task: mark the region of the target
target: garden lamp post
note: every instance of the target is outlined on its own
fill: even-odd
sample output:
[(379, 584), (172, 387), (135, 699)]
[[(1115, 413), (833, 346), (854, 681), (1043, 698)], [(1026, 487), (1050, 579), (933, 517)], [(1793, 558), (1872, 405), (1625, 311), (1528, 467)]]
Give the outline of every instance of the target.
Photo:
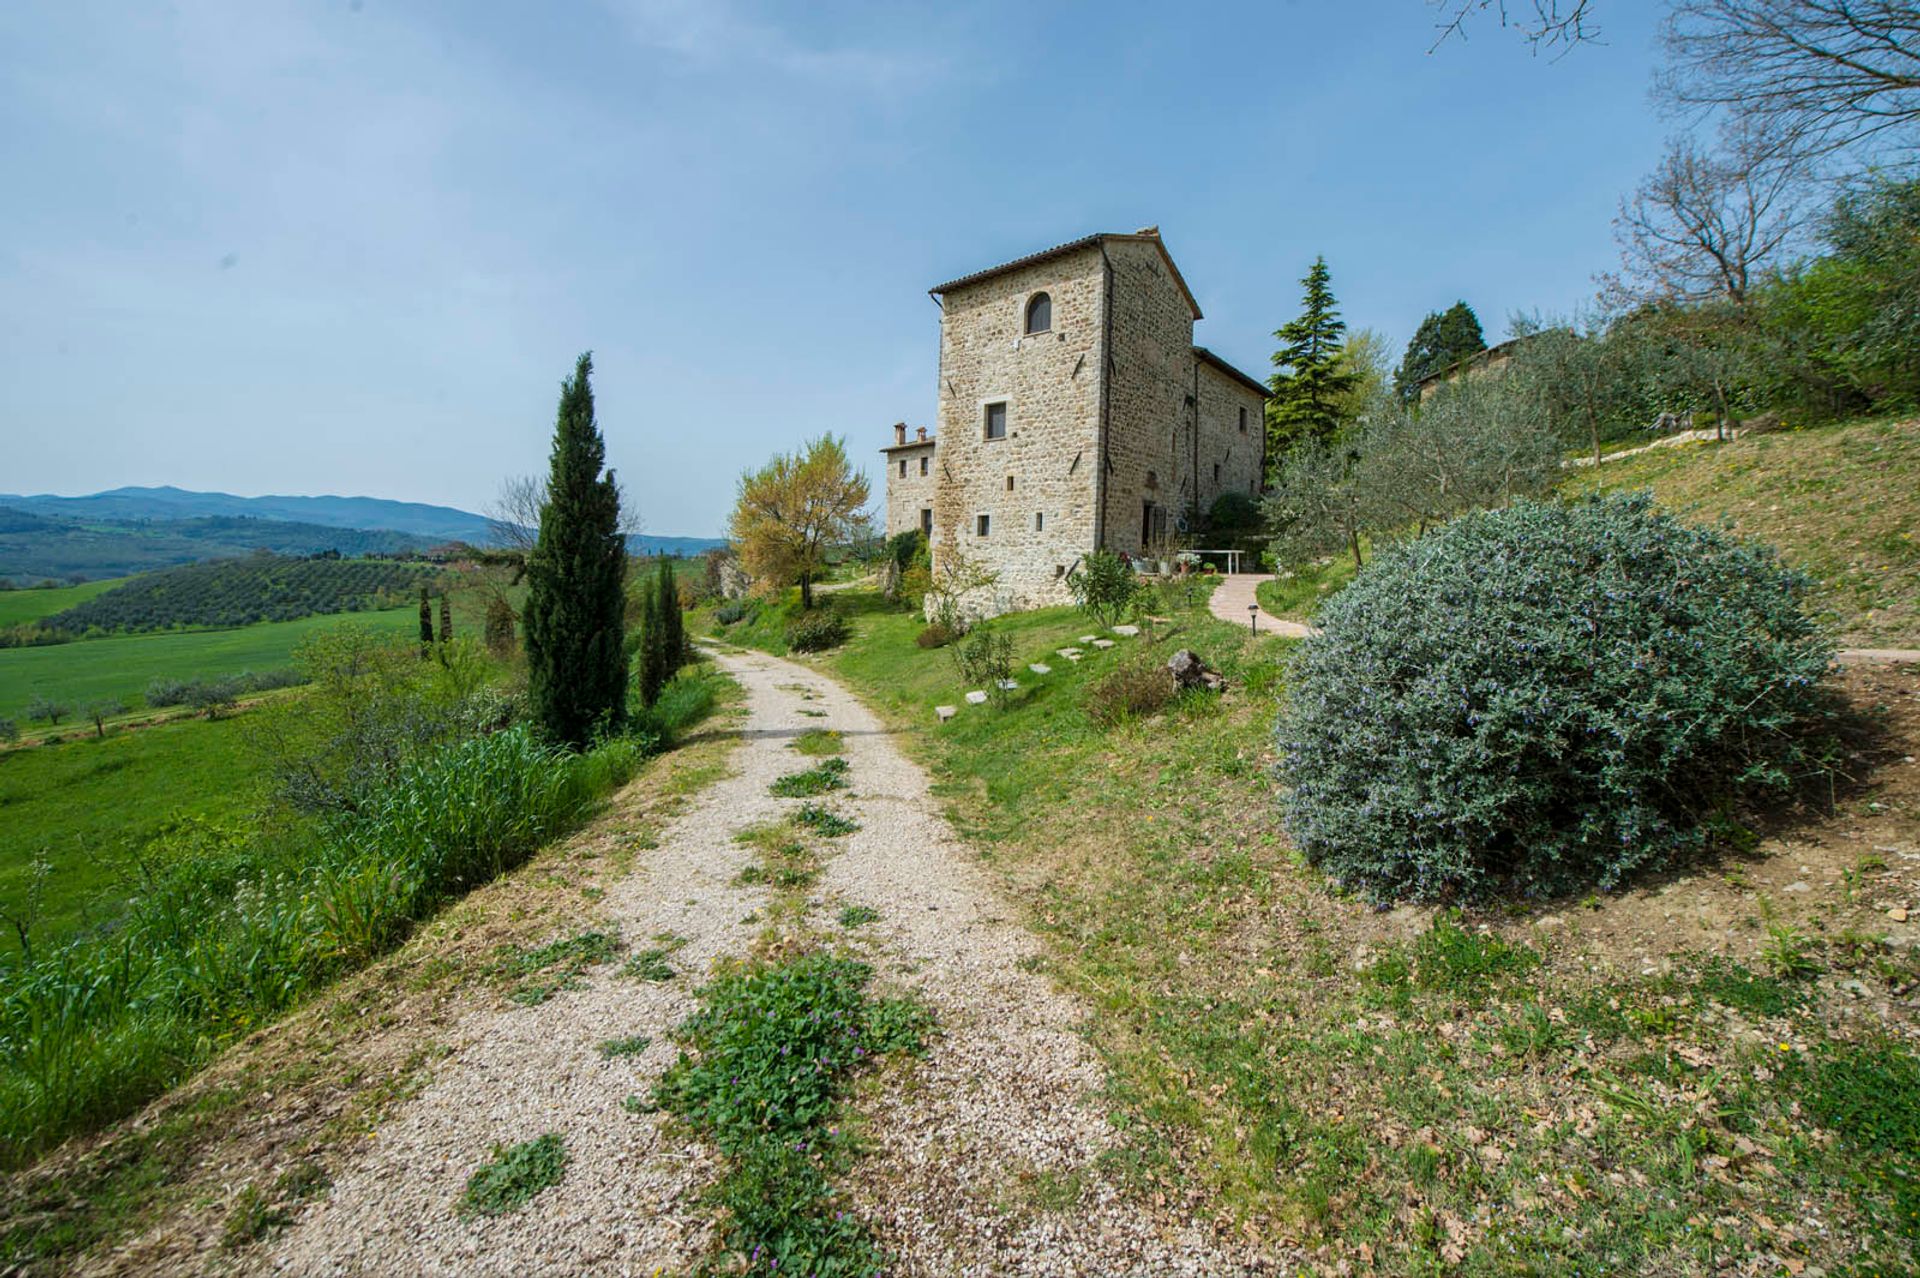
[(1249, 618), (1250, 622), (1250, 632), (1257, 635), (1257, 621), (1259, 609), (1257, 601), (1248, 605)]

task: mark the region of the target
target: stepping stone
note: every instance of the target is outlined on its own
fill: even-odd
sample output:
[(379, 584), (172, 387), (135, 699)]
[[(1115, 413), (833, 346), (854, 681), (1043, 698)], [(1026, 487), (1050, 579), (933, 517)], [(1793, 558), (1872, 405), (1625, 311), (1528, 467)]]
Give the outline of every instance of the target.
[(1055, 651), (1058, 655), (1070, 659), (1076, 658), (1081, 654), (1079, 649), (1074, 647), (1066, 647)]
[(1090, 634), (1079, 637), (1079, 643), (1083, 645), (1095, 642), (1096, 636)]
[(1020, 686), (1015, 680), (1009, 679), (998, 680), (996, 686), (1003, 691), (1012, 691), (1017, 690)]
[(988, 693), (985, 691), (977, 691), (968, 691), (965, 695), (965, 699), (967, 703), (976, 705), (983, 704), (988, 700)]
[(1076, 662), (1083, 658), (1083, 654), (1077, 651), (1071, 651), (1063, 654), (1068, 660)]
[(1116, 646), (1115, 641), (1109, 639), (1097, 638), (1091, 641), (1093, 646), (1102, 649), (1109, 649)]
[(1037, 675), (1044, 676), (1051, 673), (1051, 667), (1045, 664), (1037, 663), (1031, 663), (1028, 667), (1030, 671)]
[(940, 722), (944, 722), (954, 717), (957, 713), (957, 707), (950, 705), (940, 705), (935, 707), (936, 715)]
[(1112, 627), (1113, 633), (1126, 637), (1133, 637), (1139, 635), (1139, 627), (1134, 625), (1117, 625)]

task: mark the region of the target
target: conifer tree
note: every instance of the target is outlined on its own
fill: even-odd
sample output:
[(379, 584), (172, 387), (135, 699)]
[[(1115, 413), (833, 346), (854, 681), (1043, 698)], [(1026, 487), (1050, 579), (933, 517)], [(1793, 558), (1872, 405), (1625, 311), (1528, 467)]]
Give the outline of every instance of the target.
[(1340, 361), (1346, 324), (1340, 319), (1324, 257), (1317, 257), (1303, 284), (1303, 309), (1300, 316), (1274, 332), (1281, 345), (1271, 359), (1277, 370), (1269, 382), (1272, 394), (1267, 406), (1268, 477), (1270, 481), (1288, 452), (1301, 441), (1327, 442), (1343, 424), (1343, 403), (1357, 376)]
[(663, 649), (667, 657), (669, 678), (686, 663), (688, 656), (683, 617), (674, 566), (671, 560), (663, 559), (660, 572), (658, 609), (663, 632)]
[(484, 625), (484, 642), (489, 651), (497, 657), (504, 658), (512, 654), (515, 641), (514, 617), (511, 607), (504, 598), (496, 594), (488, 600)]
[(450, 643), (452, 638), (452, 623), (449, 600), (447, 594), (441, 593), (439, 600), (439, 628), (438, 639), (441, 644)]
[(419, 631), (420, 655), (424, 658), (431, 650), (434, 640), (434, 630), (428, 588), (423, 584), (420, 589), (419, 608)]
[(1419, 398), (1421, 381), (1445, 370), (1460, 360), (1487, 349), (1483, 331), (1474, 311), (1462, 299), (1444, 312), (1429, 313), (1423, 320), (1409, 344), (1394, 377), (1394, 389), (1403, 403), (1412, 404)]
[(662, 559), (658, 572), (642, 592), (640, 601), (642, 630), (637, 652), (640, 666), (636, 676), (640, 701), (651, 707), (685, 660), (684, 625), (671, 561)]
[(529, 593), (522, 620), (528, 667), (528, 693), (534, 719), (549, 739), (578, 748), (587, 744), (597, 732), (616, 731), (624, 722), (627, 670), (624, 634), (626, 547), (620, 528), (619, 491), (612, 471), (603, 474), (605, 443), (594, 417), (590, 352), (580, 355), (573, 376), (563, 382), (551, 454), (550, 473), (538, 533), (527, 567)]

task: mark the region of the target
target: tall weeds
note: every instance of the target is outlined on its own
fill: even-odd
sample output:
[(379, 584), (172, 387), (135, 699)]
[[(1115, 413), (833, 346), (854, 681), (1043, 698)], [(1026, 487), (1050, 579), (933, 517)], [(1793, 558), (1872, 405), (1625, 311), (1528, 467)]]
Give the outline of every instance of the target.
[(331, 978), (400, 942), (416, 922), (444, 903), (522, 863), (538, 847), (579, 820), (596, 798), (631, 777), (646, 753), (646, 743), (620, 738), (579, 756), (542, 746), (522, 727), (444, 746), (410, 763), (360, 812), (275, 831), (199, 829), (154, 872), (115, 933), (79, 939), (30, 960), (16, 955), (0, 971), (0, 1159), (17, 1166), (65, 1137), (122, 1116)]

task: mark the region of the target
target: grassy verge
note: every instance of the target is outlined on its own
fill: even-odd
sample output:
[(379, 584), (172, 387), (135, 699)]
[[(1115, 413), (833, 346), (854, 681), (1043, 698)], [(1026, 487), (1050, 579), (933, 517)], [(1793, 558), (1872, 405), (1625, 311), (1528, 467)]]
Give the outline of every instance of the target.
[(1304, 622), (1313, 621), (1321, 604), (1353, 579), (1356, 570), (1350, 555), (1339, 555), (1304, 565), (1285, 569), (1272, 580), (1259, 583), (1256, 588), (1256, 596), (1263, 609), (1274, 616)]
[(0, 628), (31, 622), (59, 613), (126, 583), (129, 578), (113, 578), (86, 582), (78, 585), (44, 589), (38, 588), (0, 591)]
[[(855, 686), (934, 770), (938, 795), (1048, 943), (1050, 971), (1095, 1009), (1089, 1033), (1109, 1065), (1112, 1111), (1124, 1137), (1118, 1161), (1138, 1192), (1227, 1233), (1309, 1255), (1317, 1267), (1415, 1274), (1799, 1272), (1903, 1272), (1913, 1261), (1915, 1063), (1900, 1016), (1891, 1028), (1874, 1013), (1915, 981), (1914, 964), (1864, 930), (1819, 939), (1739, 921), (1744, 958), (1689, 948), (1659, 895), (1571, 908), (1630, 934), (1632, 962), (1601, 961), (1561, 918), (1383, 913), (1337, 896), (1292, 857), (1275, 818), (1269, 737), (1289, 644), (1184, 611), (1161, 633), (1071, 664), (1052, 651), (1095, 629), (1069, 610), (1047, 610), (994, 621), (1015, 640), (1018, 665), (1044, 660), (1052, 674), (1027, 676), (1007, 707), (969, 706), (937, 725), (931, 707), (959, 703), (962, 687), (946, 653), (915, 648), (918, 618), (843, 596), (857, 627), (848, 645), (817, 660)], [(1087, 691), (1123, 660), (1159, 660), (1189, 646), (1230, 679), (1226, 695), (1187, 694), (1162, 713), (1097, 727), (1086, 712)]]
[[(726, 773), (732, 740), (720, 733), (690, 733), (697, 720), (680, 723), (673, 749), (638, 764), (640, 771), (607, 811), (574, 837), (549, 843), (522, 865), (421, 922), (398, 948), (308, 996), (268, 1032), (249, 1035), (147, 1108), (136, 1121), (117, 1123), (0, 1180), (0, 1263), (22, 1263), (30, 1271), (65, 1268), (108, 1247), (130, 1272), (179, 1264), (181, 1246), (239, 1247), (280, 1227), (343, 1166), (354, 1143), (368, 1135), (395, 1103), (418, 1090), (444, 1051), (439, 1035), (477, 1000), (508, 997), (581, 956), (587, 946), (565, 942), (608, 929), (595, 910), (609, 879), (626, 873), (637, 850), (657, 846), (659, 832), (695, 796)], [(734, 714), (740, 694), (730, 679), (699, 671), (711, 685), (703, 716)], [(554, 957), (540, 972), (515, 957)]]
[(1727, 524), (1740, 533), (1774, 545), (1787, 562), (1809, 573), (1819, 583), (1821, 607), (1847, 643), (1865, 646), (1920, 645), (1920, 506), (1912, 498), (1920, 488), (1920, 420), (1857, 422), (1743, 438), (1723, 444), (1705, 443), (1656, 449), (1577, 472), (1563, 486), (1571, 493), (1649, 488), (1663, 507), (1692, 523)]

